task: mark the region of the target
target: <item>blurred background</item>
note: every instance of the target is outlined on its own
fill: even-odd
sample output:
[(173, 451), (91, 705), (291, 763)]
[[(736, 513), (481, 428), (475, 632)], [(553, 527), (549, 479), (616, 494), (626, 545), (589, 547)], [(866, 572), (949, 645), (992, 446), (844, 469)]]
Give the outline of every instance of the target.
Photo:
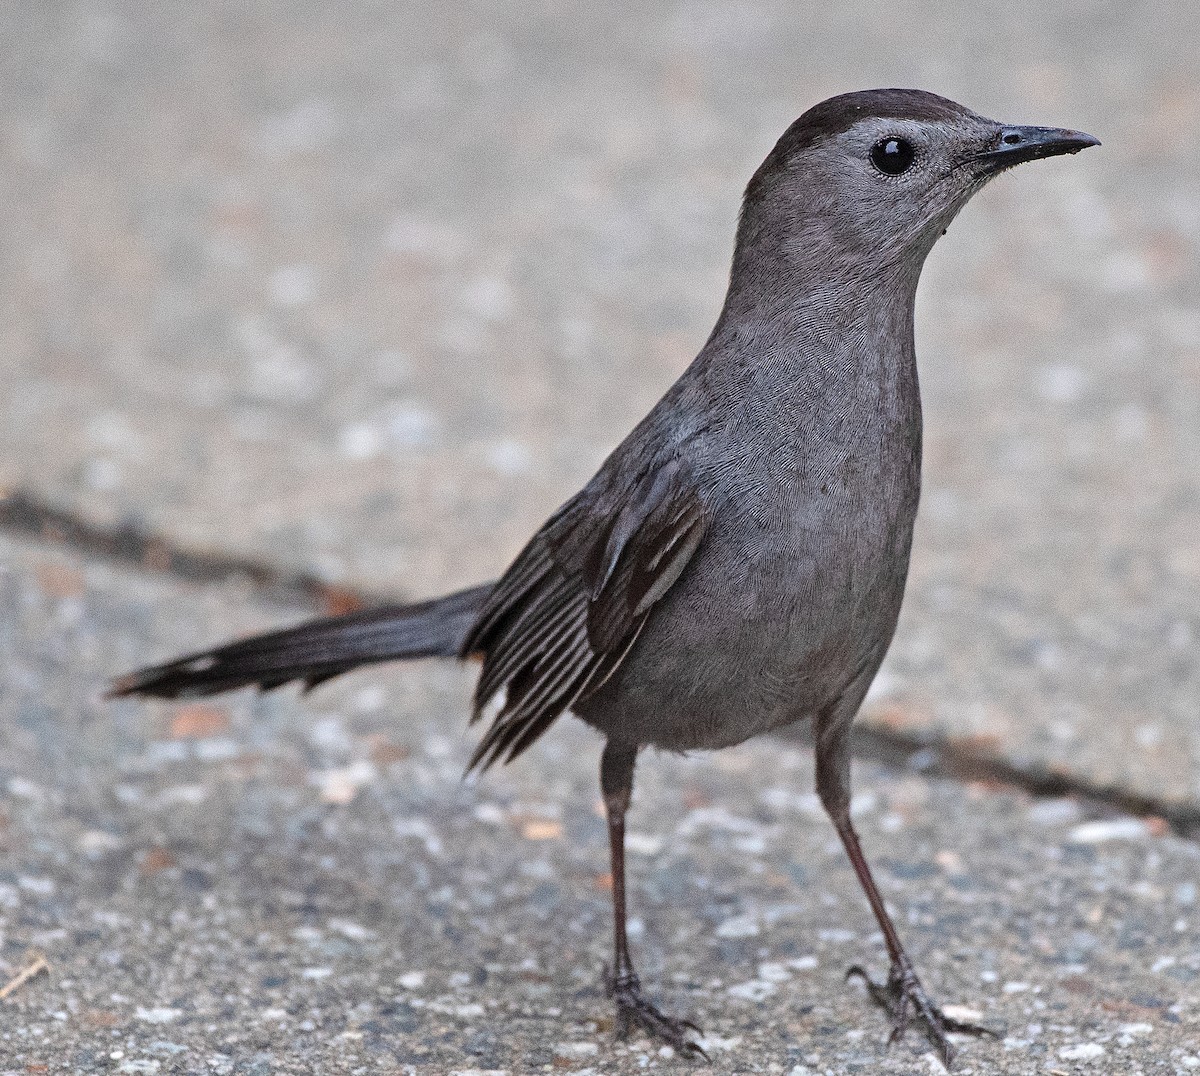
[[(1103, 139), (1103, 149), (1023, 168), (995, 182), (965, 210), (930, 258), (918, 301), (918, 340), (927, 428), (924, 496), (908, 600), (895, 645), (865, 715), (874, 728), (1153, 803), (1182, 817), (1200, 812), (1200, 94), (1195, 47), (1200, 16), (1185, 2), (970, 5), (864, 0), (825, 5), (762, 2), (584, 3), (105, 3), (5, 4), (0, 19), (0, 491), (103, 534), (130, 527), (174, 549), (308, 575), (368, 596), (424, 596), (496, 575), (537, 525), (587, 477), (701, 347), (722, 300), (741, 190), (754, 168), (798, 113), (832, 93), (887, 84), (932, 89), (1002, 121), (1079, 127)], [(4, 574), (12, 742), (26, 752), (9, 777), (102, 764), (51, 740), (69, 712), (93, 730), (115, 719), (95, 698), (105, 676), (247, 626), (288, 619), (276, 609), (237, 623), (136, 575), (94, 579), (87, 556), (68, 570), (45, 569), (48, 544), (9, 536)], [(443, 724), (462, 725), (457, 681), (446, 681)], [(120, 734), (138, 740), (137, 709), (118, 707)], [(118, 605), (91, 598), (108, 586)]]
[(1031, 2), (968, 12), (953, 4), (695, 3), (672, 4), (64, 4), (11, 6), (4, 15), (0, 284), (3, 294), (0, 483), (106, 528), (128, 523), (188, 550), (245, 556), (375, 592), (426, 595), (497, 574), (536, 525), (582, 482), (700, 348), (722, 300), (741, 188), (784, 127), (811, 103), (838, 91), (887, 84), (927, 87), (1005, 121), (1073, 126), (1099, 135), (1102, 151), (1009, 174), (970, 205), (931, 257), (917, 308), (928, 432), (925, 493), (911, 597), (885, 687), (911, 692), (952, 733), (1031, 744), (1064, 765), (1094, 750), (1097, 777), (1144, 779), (1144, 755), (1170, 761), (1147, 787), (1198, 796), (1200, 560), (1195, 537), (1200, 492), (1200, 94), (1189, 5), (1091, 2), (1052, 11)]

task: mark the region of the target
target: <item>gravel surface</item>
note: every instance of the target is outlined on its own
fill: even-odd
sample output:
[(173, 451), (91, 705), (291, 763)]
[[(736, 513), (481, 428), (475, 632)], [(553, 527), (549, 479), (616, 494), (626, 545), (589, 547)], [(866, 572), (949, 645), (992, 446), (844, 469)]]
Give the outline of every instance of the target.
[[(286, 617), (286, 610), (257, 607), (241, 588), (198, 590), (19, 543), (0, 543), (0, 724), (7, 738), (0, 773), (0, 978), (8, 979), (43, 953), (52, 968), (13, 991), (0, 1032), (0, 1072), (613, 1072), (693, 1068), (640, 1039), (617, 1045), (599, 978), (610, 948), (606, 842), (597, 789), (598, 740), (582, 724), (566, 718), (518, 764), (465, 785), (467, 675), (434, 663), (352, 676), (300, 700), (290, 692), (176, 706), (102, 702), (98, 696), (110, 672), (219, 628), (249, 630)], [(944, 1003), (963, 1006), (1003, 1035), (999, 1042), (963, 1042), (960, 1073), (1057, 1071), (1185, 1072), (1200, 1064), (1200, 956), (1194, 938), (1200, 848), (1135, 819), (1086, 817), (1071, 800), (1041, 800), (860, 766), (855, 809), (866, 847), (927, 985)], [(709, 757), (646, 756), (639, 772), (629, 842), (633, 940), (645, 980), (668, 1006), (701, 1022), (716, 1072), (836, 1073), (940, 1071), (918, 1038), (884, 1051), (884, 1021), (842, 973), (854, 961), (883, 973), (886, 959), (861, 893), (813, 794), (809, 755), (795, 746), (765, 739)]]

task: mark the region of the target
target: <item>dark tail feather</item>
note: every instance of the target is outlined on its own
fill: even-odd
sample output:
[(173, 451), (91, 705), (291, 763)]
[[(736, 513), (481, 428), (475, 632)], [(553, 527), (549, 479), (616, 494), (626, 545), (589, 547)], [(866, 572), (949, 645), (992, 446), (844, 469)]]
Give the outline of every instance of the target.
[(304, 681), (305, 691), (328, 679), (361, 665), (393, 660), (432, 657), (458, 657), (465, 638), (494, 585), (490, 583), (417, 604), (388, 606), (358, 611), (339, 617), (310, 621), (296, 627), (235, 642), (160, 665), (133, 672), (114, 681), (108, 696), (144, 695), (170, 698), (213, 694), (253, 684), (266, 691), (295, 680)]

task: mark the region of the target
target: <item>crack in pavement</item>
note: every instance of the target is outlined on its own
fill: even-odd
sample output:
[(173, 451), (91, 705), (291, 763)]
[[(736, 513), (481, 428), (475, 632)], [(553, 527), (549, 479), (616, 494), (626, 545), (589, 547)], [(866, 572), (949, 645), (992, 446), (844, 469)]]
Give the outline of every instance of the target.
[[(858, 722), (853, 729), (854, 758), (872, 762), (892, 772), (905, 771), (956, 781), (1018, 791), (1037, 799), (1074, 798), (1096, 816), (1134, 816), (1154, 822), (1178, 836), (1192, 840), (1200, 840), (1200, 807), (1151, 797), (1111, 785), (1099, 785), (1078, 776), (1037, 765), (1019, 766), (1005, 759), (956, 744), (953, 740), (933, 735), (901, 733)], [(812, 744), (807, 724), (784, 729), (776, 735)]]
[[(288, 570), (268, 562), (226, 554), (185, 550), (131, 522), (108, 528), (83, 519), (19, 488), (0, 497), (0, 533), (6, 532), (132, 568), (204, 585), (247, 581), (262, 599), (331, 616), (363, 607), (405, 600), (403, 595), (378, 594), (328, 583), (309, 573)], [(1073, 797), (1099, 815), (1126, 815), (1155, 820), (1180, 837), (1200, 840), (1200, 808), (1136, 793), (1114, 786), (1100, 786), (1074, 775), (1038, 766), (1022, 766), (934, 735), (906, 734), (859, 723), (854, 726), (853, 757), (892, 770), (1019, 791), (1038, 799)], [(797, 725), (776, 734), (785, 738), (812, 743), (807, 725)]]
[(6, 532), (49, 544), (62, 545), (74, 551), (144, 571), (171, 576), (190, 583), (205, 584), (248, 582), (268, 602), (311, 608), (327, 615), (345, 613), (382, 599), (357, 590), (328, 583), (307, 572), (291, 571), (261, 560), (214, 552), (199, 552), (179, 548), (169, 540), (150, 533), (130, 521), (113, 527), (98, 525), (52, 505), (19, 487), (0, 496), (0, 533)]

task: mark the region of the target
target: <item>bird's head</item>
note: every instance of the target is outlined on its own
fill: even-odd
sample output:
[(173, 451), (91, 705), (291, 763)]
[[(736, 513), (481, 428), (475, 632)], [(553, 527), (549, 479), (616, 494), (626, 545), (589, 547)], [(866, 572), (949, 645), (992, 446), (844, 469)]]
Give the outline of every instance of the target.
[(827, 277), (897, 267), (918, 270), (933, 244), (964, 204), (992, 177), (1017, 164), (1099, 145), (1098, 139), (1075, 130), (998, 123), (936, 94), (906, 88), (858, 91), (834, 97), (811, 108), (788, 128), (752, 179), (745, 194), (738, 247), (776, 248), (790, 263), (822, 268)]

